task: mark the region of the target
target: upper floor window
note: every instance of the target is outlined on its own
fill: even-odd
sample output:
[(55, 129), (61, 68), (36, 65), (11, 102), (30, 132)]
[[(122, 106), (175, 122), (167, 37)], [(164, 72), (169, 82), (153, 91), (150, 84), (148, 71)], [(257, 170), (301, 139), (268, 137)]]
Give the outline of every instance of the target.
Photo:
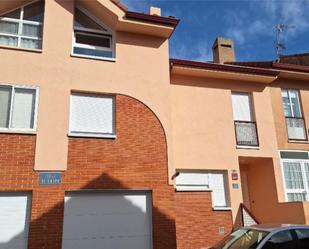
[(287, 89), (283, 89), (282, 92), (282, 99), (284, 111), (286, 122), (288, 134), (288, 138), (291, 140), (307, 140), (307, 135), (306, 131), (305, 122), (302, 115), (299, 92), (298, 90)]
[(282, 91), (282, 95), (283, 105), (284, 109), (285, 117), (302, 117), (302, 115), (300, 105), (299, 93), (297, 90), (285, 89), (283, 90)]
[(36, 130), (37, 96), (37, 88), (33, 87), (14, 86), (6, 85), (0, 85), (0, 130)]
[(75, 8), (74, 25), (73, 51), (73, 55), (97, 58), (114, 58), (114, 39), (113, 32), (96, 18), (92, 16), (85, 10), (81, 8)]
[(44, 5), (44, 1), (39, 1), (34, 3), (27, 5), (5, 14), (1, 15), (0, 20), (0, 45), (10, 46), (14, 47), (34, 49), (42, 49), (42, 31), (43, 27)]
[(254, 116), (252, 101), (252, 95), (249, 93), (237, 92), (233, 92), (232, 95), (233, 113), (237, 146), (259, 146), (258, 139), (257, 128)]
[(115, 102), (113, 96), (109, 96), (93, 94), (75, 93), (71, 95), (70, 112), (70, 135), (76, 136), (97, 137), (115, 137)]

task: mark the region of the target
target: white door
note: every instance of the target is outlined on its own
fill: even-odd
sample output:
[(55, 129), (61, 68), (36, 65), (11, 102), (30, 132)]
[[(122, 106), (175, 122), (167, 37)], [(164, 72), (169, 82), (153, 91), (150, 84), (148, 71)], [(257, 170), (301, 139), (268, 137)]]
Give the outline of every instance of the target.
[(31, 193), (26, 193), (0, 192), (0, 249), (27, 249), (28, 234), (30, 217), (31, 197)]
[(151, 194), (143, 192), (120, 192), (116, 191), (112, 192), (71, 192), (66, 194), (65, 202), (62, 249), (152, 249), (152, 232), (151, 211), (152, 209)]

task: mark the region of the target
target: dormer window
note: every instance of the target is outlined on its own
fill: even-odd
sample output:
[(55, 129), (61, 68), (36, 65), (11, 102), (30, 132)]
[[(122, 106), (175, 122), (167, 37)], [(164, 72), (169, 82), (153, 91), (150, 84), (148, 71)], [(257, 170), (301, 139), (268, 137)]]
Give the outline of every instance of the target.
[(113, 32), (107, 27), (94, 17), (90, 15), (87, 11), (81, 8), (75, 8), (74, 27), (73, 53), (75, 55), (84, 57), (97, 58), (114, 58), (114, 41)]
[(1, 15), (0, 20), (0, 45), (16, 47), (20, 48), (37, 49), (42, 49), (42, 34), (44, 11), (44, 1), (38, 1), (33, 3), (23, 6), (17, 9)]

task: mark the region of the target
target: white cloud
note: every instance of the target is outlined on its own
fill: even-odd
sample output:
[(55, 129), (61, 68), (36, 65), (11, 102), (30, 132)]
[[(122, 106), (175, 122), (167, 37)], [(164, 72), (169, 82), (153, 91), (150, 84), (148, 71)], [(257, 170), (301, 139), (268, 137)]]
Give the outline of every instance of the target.
[(258, 38), (268, 37), (272, 36), (275, 41), (275, 25), (281, 23), (290, 27), (282, 34), (282, 38), (287, 41), (304, 32), (306, 32), (309, 27), (309, 0), (265, 0), (263, 1), (251, 1), (250, 4), (251, 8), (247, 11), (242, 10), (237, 13), (231, 11), (224, 16), (226, 23), (225, 35), (233, 38), (238, 45), (244, 45), (254, 41)]
[(208, 46), (207, 46), (206, 42), (202, 42), (204, 43), (198, 43), (195, 47), (197, 54), (197, 56), (195, 56), (194, 60), (205, 62), (206, 61), (212, 61), (212, 49)]
[(170, 56), (172, 58), (177, 58), (182, 59), (187, 58), (185, 59), (200, 61), (204, 62), (213, 60), (212, 59), (212, 54), (211, 49), (207, 44), (206, 42), (199, 42), (196, 44), (194, 44), (194, 47), (187, 46), (183, 43), (178, 43), (178, 42), (172, 45), (171, 47)]

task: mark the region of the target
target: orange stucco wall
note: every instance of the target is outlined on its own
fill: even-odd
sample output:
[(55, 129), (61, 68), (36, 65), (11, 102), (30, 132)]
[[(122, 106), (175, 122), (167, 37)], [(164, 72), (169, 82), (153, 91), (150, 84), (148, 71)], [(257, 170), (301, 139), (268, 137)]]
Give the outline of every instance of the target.
[(304, 120), (307, 125), (309, 121), (309, 87), (307, 82), (302, 80), (283, 79), (279, 79), (272, 84), (271, 94), (272, 98), (272, 102), (274, 115), (274, 119), (276, 123), (276, 131), (278, 144), (278, 148), (284, 150), (288, 149), (297, 150), (309, 150), (309, 146), (308, 142), (294, 142), (288, 141), (286, 126), (284, 115), (283, 107), (281, 97), (281, 88), (294, 89), (300, 89), (300, 97), (303, 114)]
[[(36, 148), (35, 170), (65, 170), (67, 165), (67, 159), (69, 116), (69, 98), (71, 90), (107, 93), (119, 93), (135, 97), (150, 107), (158, 117), (164, 128), (168, 141), (170, 140), (169, 80), (168, 41), (164, 38), (126, 32), (116, 31), (116, 62), (71, 57), (74, 0), (47, 0), (45, 4), (45, 13), (43, 39), (43, 47), (41, 52), (33, 52), (0, 48), (1, 54), (0, 66), (1, 68), (0, 83), (35, 85), (40, 87), (40, 94)], [(111, 1), (101, 1), (104, 10), (103, 4)], [(169, 152), (172, 146), (168, 146)]]
[[(177, 169), (224, 169), (229, 171), (229, 188), (234, 217), (234, 219), (240, 204), (243, 200), (241, 188), (237, 189), (232, 188), (232, 183), (237, 183), (241, 185), (240, 179), (234, 182), (231, 178), (231, 171), (235, 169), (239, 172), (239, 158), (247, 157), (251, 158), (266, 157), (272, 158), (277, 156), (277, 145), (275, 129), (275, 124), (273, 119), (270, 89), (264, 84), (252, 83), (248, 83), (240, 81), (226, 80), (196, 77), (189, 77), (182, 75), (172, 75), (171, 82), (172, 129), (173, 139), (173, 152), (174, 164)], [(242, 149), (236, 148), (231, 96), (232, 91), (252, 92), (260, 145), (258, 149)]]
[[(170, 28), (124, 20), (123, 13), (107, 0), (93, 1), (79, 1), (95, 14), (103, 13), (99, 18), (115, 30), (116, 44), (116, 61), (106, 61), (80, 58), (71, 56), (74, 0), (46, 0), (42, 51), (27, 51), (16, 49), (0, 48), (1, 55), (0, 66), (1, 70), (0, 83), (13, 84), (35, 85), (40, 87), (40, 92), (35, 162), (35, 170), (66, 170), (67, 164), (69, 120), (69, 97), (72, 90), (115, 94), (118, 93), (134, 97), (144, 103), (156, 114), (164, 129), (168, 145), (169, 179), (172, 185), (171, 177), (177, 169), (217, 169), (228, 170), (229, 190), (234, 219), (240, 202), (252, 200), (244, 195), (240, 186), (246, 182), (249, 186), (247, 194), (259, 197), (260, 185), (252, 175), (255, 171), (247, 174), (247, 181), (231, 180), (231, 171), (236, 169), (240, 175), (240, 165), (255, 165), (259, 162), (258, 158), (267, 158), (268, 162), (266, 170), (271, 170), (272, 181), (268, 187), (275, 191), (269, 193), (269, 198), (278, 202), (284, 202), (282, 179), (277, 149), (302, 149), (309, 150), (309, 144), (288, 143), (281, 100), (280, 87), (300, 88), (305, 118), (309, 122), (309, 89), (304, 82), (292, 80), (284, 80), (280, 78), (272, 84), (265, 84), (269, 77), (264, 77), (264, 83), (258, 83), (257, 79), (251, 82), (245, 81), (253, 76), (243, 75), (239, 76), (228, 74), (221, 78), (196, 76), (187, 76), (175, 73), (170, 75), (167, 34), (171, 32)], [(260, 146), (256, 149), (240, 149), (236, 147), (231, 98), (231, 91), (252, 92)], [(305, 213), (300, 220), (308, 219), (306, 205), (291, 204), (295, 210)], [(264, 209), (256, 203), (254, 210), (262, 216)], [(262, 167), (256, 166), (258, 174), (262, 175)], [(239, 188), (232, 188), (233, 183), (239, 184)], [(253, 182), (250, 190), (249, 181)], [(269, 220), (266, 212), (265, 220)], [(216, 72), (211, 72), (214, 77)]]
[(247, 176), (248, 191), (250, 196), (250, 209), (259, 220), (260, 222), (265, 223), (285, 223), (302, 224), (306, 223), (306, 218), (305, 216), (303, 204), (299, 202), (283, 203), (278, 202), (276, 185), (274, 180), (275, 178), (274, 168), (277, 167), (271, 159), (260, 159), (248, 164), (241, 165), (241, 170), (244, 171)]

